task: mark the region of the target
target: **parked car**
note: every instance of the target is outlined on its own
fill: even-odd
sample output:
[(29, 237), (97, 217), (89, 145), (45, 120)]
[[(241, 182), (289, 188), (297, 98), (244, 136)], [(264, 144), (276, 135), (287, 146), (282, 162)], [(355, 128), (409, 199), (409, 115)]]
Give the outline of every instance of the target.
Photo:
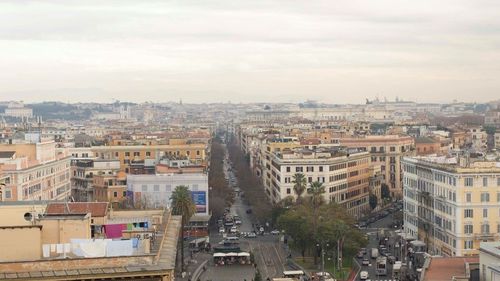
[(278, 230), (272, 230), (270, 233), (273, 235), (279, 235), (280, 233), (280, 231)]
[(236, 233), (238, 230), (236, 226), (232, 226), (234, 227), (231, 227), (230, 232), (232, 233)]
[(225, 233), (225, 231), (224, 227), (220, 227), (219, 229), (219, 233)]
[(368, 266), (370, 262), (369, 263), (369, 259), (365, 258), (363, 258), (362, 263), (362, 265), (367, 266)]
[(390, 264), (394, 264), (396, 260), (396, 257), (392, 255), (389, 255), (387, 258), (387, 259)]
[(256, 238), (256, 236), (257, 236), (255, 232), (250, 232), (249, 234), (248, 232), (247, 238)]
[(357, 258), (361, 258), (360, 259), (364, 257), (364, 256), (363, 252), (359, 251), (357, 255)]
[(360, 279), (363, 280), (367, 280), (369, 277), (369, 275), (367, 271), (361, 271), (360, 274)]

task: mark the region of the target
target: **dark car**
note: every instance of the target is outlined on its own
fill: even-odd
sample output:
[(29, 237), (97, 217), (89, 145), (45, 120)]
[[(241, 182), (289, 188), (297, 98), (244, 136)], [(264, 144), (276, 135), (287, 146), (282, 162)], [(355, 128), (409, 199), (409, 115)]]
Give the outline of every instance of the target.
[(388, 255), (390, 256), (387, 256), (387, 259), (390, 264), (394, 264), (396, 260), (396, 257), (392, 255)]
[(364, 257), (364, 253), (360, 251), (359, 251), (357, 255), (357, 258), (363, 258)]
[(252, 213), (252, 209), (247, 209), (246, 212), (247, 214), (251, 214)]

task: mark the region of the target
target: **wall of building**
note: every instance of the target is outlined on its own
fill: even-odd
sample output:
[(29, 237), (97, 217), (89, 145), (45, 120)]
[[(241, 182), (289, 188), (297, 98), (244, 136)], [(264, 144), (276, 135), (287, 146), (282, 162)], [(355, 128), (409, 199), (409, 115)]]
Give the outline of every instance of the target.
[[(177, 186), (182, 185), (188, 186), (189, 190), (194, 194), (199, 194), (195, 197), (201, 199), (197, 207), (197, 214), (204, 215), (208, 215), (208, 208), (209, 204), (208, 199), (208, 175), (204, 173), (192, 173), (188, 174), (167, 174), (145, 175), (127, 175), (127, 189), (133, 193), (133, 199), (136, 204), (145, 204), (151, 207), (163, 207), (170, 206), (170, 196)], [(204, 201), (204, 207), (203, 205), (201, 201)]]
[(33, 213), (35, 217), (36, 215), (45, 213), (45, 211), (47, 204), (42, 203), (38, 202), (34, 202), (33, 204), (19, 205), (0, 205), (0, 226), (14, 226), (12, 225), (19, 226), (30, 225), (33, 223), (30, 221), (25, 219), (25, 213)]
[(23, 226), (19, 227), (13, 226), (11, 227), (0, 227), (0, 247), (1, 251), (0, 258), (0, 268), (2, 261), (11, 261), (34, 260), (41, 258), (41, 227), (37, 226)]
[(42, 244), (53, 244), (70, 243), (70, 239), (90, 239), (91, 237), (90, 219), (90, 215), (84, 219), (78, 218), (73, 219), (69, 218), (53, 218), (47, 217), (39, 221), (39, 223), (42, 227)]

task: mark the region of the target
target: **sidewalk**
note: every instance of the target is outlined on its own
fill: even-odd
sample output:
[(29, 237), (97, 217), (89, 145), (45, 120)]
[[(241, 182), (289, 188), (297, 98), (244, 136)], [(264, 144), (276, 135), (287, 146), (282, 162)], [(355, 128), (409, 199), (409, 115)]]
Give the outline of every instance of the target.
[[(190, 280), (190, 278), (196, 270), (204, 261), (209, 260), (212, 258), (212, 254), (205, 252), (200, 252), (194, 254), (192, 259), (190, 259), (189, 255), (186, 256), (186, 260), (185, 264), (186, 270), (185, 269), (186, 274), (184, 278), (181, 277), (180, 272), (178, 275), (176, 272), (176, 280), (181, 280), (186, 281)], [(197, 280), (192, 280), (195, 281)]]

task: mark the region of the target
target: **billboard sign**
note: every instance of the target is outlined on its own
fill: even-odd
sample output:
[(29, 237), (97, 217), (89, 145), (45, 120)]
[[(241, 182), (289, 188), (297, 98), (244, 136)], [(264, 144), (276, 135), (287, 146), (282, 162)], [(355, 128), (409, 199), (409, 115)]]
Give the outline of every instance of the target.
[(206, 192), (204, 191), (191, 191), (191, 193), (192, 199), (196, 207), (196, 213), (206, 213), (207, 211), (207, 201)]

